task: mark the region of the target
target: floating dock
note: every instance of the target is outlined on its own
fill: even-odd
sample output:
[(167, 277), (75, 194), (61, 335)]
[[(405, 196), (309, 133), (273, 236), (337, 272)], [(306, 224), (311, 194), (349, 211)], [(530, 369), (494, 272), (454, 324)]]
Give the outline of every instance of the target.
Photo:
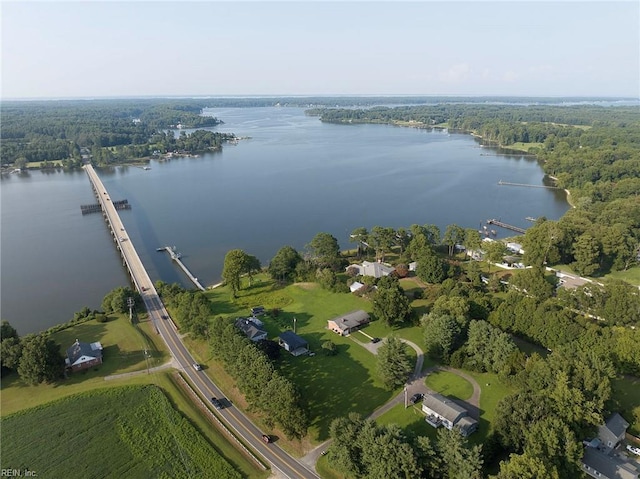
[(512, 225), (505, 223), (495, 219), (489, 219), (488, 221), (487, 219), (487, 224), (491, 224), (507, 229), (514, 231), (518, 233), (524, 234), (526, 231), (525, 229)]
[(183, 271), (195, 285), (199, 290), (204, 291), (206, 290), (201, 284), (198, 280), (188, 269), (181, 260), (181, 255), (175, 251), (175, 247), (165, 246), (166, 247), (157, 248), (157, 252), (166, 251), (170, 254), (172, 260), (176, 262)]

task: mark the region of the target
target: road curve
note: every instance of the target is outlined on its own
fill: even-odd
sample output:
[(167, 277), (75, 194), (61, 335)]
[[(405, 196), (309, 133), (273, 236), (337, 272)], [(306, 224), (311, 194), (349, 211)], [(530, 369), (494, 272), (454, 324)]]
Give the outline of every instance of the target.
[[(95, 190), (106, 220), (114, 235), (114, 239), (132, 278), (133, 284), (140, 293), (155, 329), (165, 342), (172, 356), (201, 397), (208, 401), (212, 397), (222, 397), (223, 393), (204, 371), (196, 371), (193, 367), (195, 361), (182, 342), (176, 329), (134, 247), (127, 235), (117, 211), (113, 205), (108, 192), (91, 165), (85, 165), (84, 167)], [(231, 405), (223, 409), (215, 411), (219, 418), (227, 424), (246, 445), (283, 476), (290, 478), (320, 478), (317, 474), (291, 456), (276, 444), (265, 444), (262, 439), (263, 432), (254, 425), (243, 412)]]

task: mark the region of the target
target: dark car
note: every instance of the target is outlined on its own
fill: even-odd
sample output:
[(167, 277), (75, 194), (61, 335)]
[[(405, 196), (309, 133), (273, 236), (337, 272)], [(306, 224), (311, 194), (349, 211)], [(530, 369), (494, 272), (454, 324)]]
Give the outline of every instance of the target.
[(372, 344), (373, 343), (377, 343), (381, 341), (381, 338), (377, 337), (375, 337), (371, 339)]
[(424, 395), (421, 393), (417, 393), (413, 395), (412, 395), (410, 399), (411, 403), (415, 404), (421, 400), (423, 399)]
[(270, 443), (271, 441), (271, 439), (269, 435), (264, 434), (263, 433), (262, 438), (265, 443)]
[(221, 410), (224, 407), (221, 401), (214, 397), (212, 397), (211, 400), (212, 403), (217, 410)]

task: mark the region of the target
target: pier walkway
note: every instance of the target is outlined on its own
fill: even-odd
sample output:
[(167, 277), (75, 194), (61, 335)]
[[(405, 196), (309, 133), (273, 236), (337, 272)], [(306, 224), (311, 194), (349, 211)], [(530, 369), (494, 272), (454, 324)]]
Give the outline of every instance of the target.
[(540, 185), (526, 184), (510, 182), (499, 180), (498, 185), (516, 186), (525, 187), (537, 188), (552, 189), (562, 189), (562, 188), (555, 186)]
[(526, 230), (522, 228), (502, 222), (498, 220), (494, 219), (490, 219), (486, 221), (488, 222), (486, 223), (491, 224), (507, 229), (523, 234), (527, 231)]
[(170, 255), (172, 260), (176, 262), (183, 271), (195, 285), (198, 289), (202, 291), (207, 291), (198, 280), (198, 278), (193, 275), (180, 259), (180, 254), (175, 252), (174, 248), (167, 246), (157, 249), (157, 251), (161, 251), (166, 250)]

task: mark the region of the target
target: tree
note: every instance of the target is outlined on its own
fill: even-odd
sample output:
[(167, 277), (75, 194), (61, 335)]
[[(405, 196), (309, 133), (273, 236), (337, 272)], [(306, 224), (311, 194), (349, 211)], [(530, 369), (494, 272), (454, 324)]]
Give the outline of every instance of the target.
[(256, 343), (256, 347), (266, 355), (270, 360), (274, 361), (278, 359), (280, 355), (282, 349), (276, 341), (266, 339), (262, 339)]
[(407, 380), (412, 370), (411, 362), (405, 344), (399, 339), (391, 335), (378, 350), (377, 359), (377, 369), (383, 383), (387, 389), (392, 390), (404, 384)]
[(16, 370), (19, 364), (22, 352), (22, 344), (19, 338), (15, 337), (9, 337), (1, 341), (0, 348), (1, 367), (4, 369)]
[(386, 253), (391, 251), (391, 249), (396, 239), (396, 233), (393, 228), (387, 227), (373, 226), (369, 235), (369, 240), (370, 244), (375, 250), (377, 259), (384, 261)]
[(467, 251), (467, 255), (470, 250), (476, 251), (481, 248), (482, 242), (481, 236), (478, 230), (472, 228), (468, 228), (464, 230), (464, 239), (463, 244)]
[(510, 279), (510, 285), (523, 293), (534, 297), (538, 299), (538, 301), (543, 301), (553, 296), (555, 290), (554, 285), (549, 282), (545, 277), (545, 270), (539, 267), (535, 267), (520, 271)]
[(538, 479), (543, 477), (550, 479), (561, 479), (557, 470), (549, 468), (542, 459), (525, 454), (511, 454), (508, 461), (502, 461), (500, 464), (500, 472), (495, 476), (490, 476), (494, 479)]
[(461, 478), (470, 479), (482, 479), (481, 471), (483, 462), (481, 454), (481, 446), (476, 446), (469, 448), (467, 439), (460, 434), (458, 430), (439, 429), (437, 435), (436, 449), (442, 462), (442, 477), (453, 479)]
[(411, 311), (410, 302), (396, 277), (387, 276), (380, 279), (378, 283), (378, 288), (373, 298), (373, 313), (377, 318), (382, 320), (389, 325), (401, 323), (408, 317)]
[(242, 249), (235, 249), (229, 251), (225, 256), (223, 270), (222, 274), (224, 281), (228, 284), (231, 289), (233, 298), (237, 298), (237, 292), (240, 290), (241, 284), (240, 280), (241, 276), (246, 270), (248, 260), (248, 256)]
[(552, 264), (557, 263), (561, 258), (559, 246), (565, 237), (557, 222), (543, 220), (538, 222), (532, 227), (527, 230), (522, 240), (522, 245), (525, 252), (523, 256), (523, 262), (528, 265), (542, 267), (548, 262)]
[(465, 232), (463, 228), (454, 224), (452, 224), (447, 226), (443, 239), (443, 243), (448, 246), (448, 252), (449, 256), (453, 256), (455, 249), (455, 245), (463, 243), (465, 236)]
[(261, 272), (261, 264), (258, 258), (252, 255), (247, 255), (245, 265), (245, 271), (248, 277), (249, 281), (249, 286), (252, 286), (253, 274)]
[(573, 246), (573, 253), (575, 260), (573, 267), (579, 274), (587, 276), (591, 275), (597, 271), (600, 267), (599, 263), (601, 254), (601, 247), (599, 243), (594, 237), (586, 233), (579, 236)]
[(329, 340), (323, 342), (321, 346), (328, 356), (333, 356), (337, 354), (337, 349), (336, 344)]
[(272, 278), (282, 281), (290, 281), (294, 279), (295, 275), (296, 267), (302, 260), (300, 255), (292, 246), (284, 246), (279, 250), (269, 264), (268, 271)]
[(309, 248), (318, 268), (326, 268), (337, 269), (340, 263), (340, 249), (336, 238), (328, 233), (321, 232), (317, 234), (308, 245)]
[(39, 335), (28, 335), (23, 338), (23, 350), (17, 370), (19, 375), (22, 380), (31, 385), (35, 385), (44, 382), (52, 382), (61, 377), (64, 370), (64, 359), (60, 352), (59, 346), (52, 340), (41, 334)]
[(15, 328), (13, 328), (9, 322), (3, 319), (0, 324), (0, 340), (3, 340), (11, 338), (20, 338)]
[(419, 278), (428, 283), (441, 283), (446, 278), (446, 274), (443, 262), (430, 247), (422, 249), (417, 258), (417, 263), (416, 274)]
[(436, 358), (441, 358), (445, 363), (448, 362), (451, 354), (457, 347), (460, 341), (462, 330), (461, 326), (455, 319), (448, 315), (436, 315), (430, 313), (422, 318), (423, 330), (427, 353)]
[(505, 244), (501, 241), (493, 241), (485, 243), (487, 244), (484, 247), (486, 251), (486, 259), (488, 263), (490, 271), (492, 263), (502, 262), (503, 258), (507, 251)]
[(357, 243), (357, 257), (360, 258), (366, 250), (368, 246), (368, 233), (367, 228), (363, 227), (358, 227), (351, 232), (349, 241)]

